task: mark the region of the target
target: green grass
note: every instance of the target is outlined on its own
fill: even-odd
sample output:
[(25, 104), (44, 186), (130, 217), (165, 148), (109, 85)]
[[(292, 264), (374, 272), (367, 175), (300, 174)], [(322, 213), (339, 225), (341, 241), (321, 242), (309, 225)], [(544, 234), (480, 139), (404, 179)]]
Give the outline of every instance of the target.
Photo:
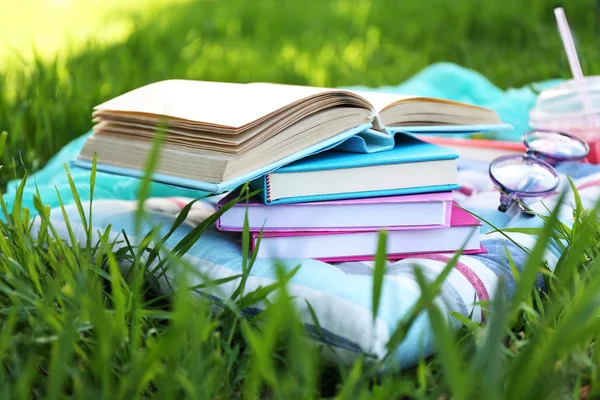
[[(115, 43), (130, 34), (133, 26), (132, 21), (141, 13), (162, 8), (169, 4), (180, 3), (185, 0), (130, 0), (126, 2), (120, 2), (116, 0), (22, 0), (17, 2), (9, 0), (0, 0), (0, 60), (5, 61), (16, 55), (28, 63), (35, 57), (49, 58), (58, 53), (66, 51), (80, 50), (91, 39), (99, 40), (105, 44)], [(4, 64), (0, 62), (0, 69), (5, 68)]]
[[(44, 229), (38, 237), (32, 237), (29, 210), (21, 210), (19, 196), (9, 211), (3, 201), (0, 230), (0, 398), (296, 398), (545, 398), (577, 398), (586, 392), (600, 397), (600, 353), (597, 349), (600, 273), (598, 251), (600, 231), (596, 210), (584, 210), (574, 203), (574, 228), (567, 229), (550, 216), (524, 271), (518, 276), (519, 286), (515, 299), (494, 298), (485, 326), (467, 323), (458, 334), (450, 329), (431, 301), (442, 283), (422, 284), (423, 295), (413, 313), (428, 311), (434, 328), (439, 353), (409, 371), (380, 375), (376, 365), (363, 358), (350, 366), (324, 364), (317, 349), (307, 344), (285, 285), (291, 273), (281, 270), (278, 284), (245, 294), (242, 285), (253, 264), (246, 258), (238, 292), (217, 311), (196, 293), (219, 282), (207, 282), (201, 287), (189, 287), (189, 277), (194, 273), (179, 255), (201, 236), (208, 223), (200, 225), (165, 258), (156, 258), (163, 242), (159, 236), (138, 245), (111, 241), (107, 233), (99, 241), (91, 240), (93, 211), (79, 207), (90, 239), (72, 248), (58, 238), (40, 201), (36, 201)], [(236, 81), (268, 81), (333, 86), (356, 85), (395, 85), (434, 61), (451, 61), (480, 71), (501, 87), (519, 86), (537, 80), (569, 76), (554, 22), (551, 1), (341, 1), (207, 1), (169, 5), (157, 2), (129, 20), (122, 41), (101, 29), (100, 17), (113, 15), (106, 5), (88, 20), (92, 30), (88, 39), (69, 50), (57, 43), (40, 57), (21, 61), (8, 54), (0, 76), (0, 129), (9, 131), (3, 153), (0, 183), (38, 169), (65, 143), (90, 129), (91, 107), (129, 89), (160, 79), (177, 78)], [(594, 0), (569, 1), (566, 10), (579, 42), (583, 66), (587, 74), (599, 73), (598, 14)], [(566, 247), (554, 275), (543, 269), (548, 288), (544, 294), (532, 288), (546, 242), (560, 239)], [(172, 272), (177, 293), (159, 295), (149, 270), (158, 264)], [(240, 311), (269, 294), (275, 295), (267, 311), (253, 318)], [(376, 263), (372, 312), (377, 313), (383, 264)], [(409, 318), (398, 327), (388, 349), (393, 352), (413, 320)], [(5, 36), (20, 28), (11, 13), (1, 13)], [(93, 2), (84, 2), (80, 13), (94, 13)], [(48, 26), (59, 36), (64, 19)], [(124, 262), (131, 266), (126, 274), (119, 268)], [(46, 28), (41, 22), (36, 29), (43, 34)], [(12, 43), (24, 43), (16, 33)]]
[[(487, 323), (483, 327), (457, 315), (465, 325), (457, 334), (433, 301), (457, 258), (451, 260), (435, 282), (428, 283), (418, 269), (415, 273), (423, 294), (406, 319), (399, 324), (387, 347), (391, 357), (420, 312), (428, 312), (438, 349), (437, 356), (421, 361), (415, 369), (379, 374), (385, 362), (360, 357), (351, 365), (325, 364), (318, 348), (308, 343), (286, 284), (296, 271), (279, 268), (276, 283), (248, 292), (243, 287), (254, 261), (245, 257), (240, 275), (215, 282), (200, 275), (181, 257), (226, 208), (194, 228), (166, 254), (165, 239), (154, 230), (137, 243), (130, 237), (112, 238), (110, 226), (97, 240), (93, 239), (93, 202), (88, 209), (79, 202), (75, 189), (73, 193), (87, 239), (70, 248), (59, 236), (39, 198), (35, 202), (42, 226), (35, 236), (29, 212), (20, 208), (20, 192), (10, 211), (0, 198), (3, 220), (0, 229), (0, 398), (192, 398), (196, 399), (263, 398), (278, 399), (311, 398), (420, 398), (493, 399), (578, 397), (583, 393), (600, 396), (597, 337), (600, 333), (598, 310), (600, 303), (600, 224), (596, 209), (584, 211), (576, 195), (571, 229), (557, 222), (556, 209), (548, 216), (524, 269), (517, 276), (517, 293), (511, 300), (498, 295), (485, 307)], [(198, 293), (235, 279), (240, 283), (238, 289), (216, 309)], [(379, 244), (374, 271), (372, 314), (377, 315), (386, 248)], [(565, 251), (553, 274), (543, 267), (542, 255), (548, 243), (561, 241)], [(259, 315), (246, 315), (243, 310), (259, 301), (268, 301), (269, 307)], [(533, 288), (538, 273), (545, 275), (546, 293)], [(170, 229), (177, 229), (190, 209), (186, 207)], [(174, 288), (166, 294), (157, 291), (157, 284)], [(146, 183), (156, 162), (151, 160), (147, 167)], [(242, 248), (248, 249), (249, 236), (245, 229)], [(70, 243), (76, 243), (74, 232), (68, 227)], [(190, 278), (200, 278), (204, 283), (193, 286)], [(234, 202), (244, 201), (247, 191), (243, 192)], [(147, 216), (138, 213), (140, 227)], [(158, 278), (169, 271), (170, 281)], [(505, 283), (501, 278), (498, 290), (501, 294)], [(94, 172), (89, 185), (93, 194)]]
[[(5, 155), (18, 161), (13, 166), (10, 160), (0, 175), (0, 184), (24, 171), (38, 170), (63, 144), (91, 129), (91, 108), (100, 102), (144, 84), (167, 78), (184, 78), (233, 81), (266, 81), (331, 86), (360, 85), (376, 86), (398, 84), (434, 61), (449, 61), (478, 70), (502, 88), (507, 88), (549, 78), (568, 77), (569, 71), (556, 29), (552, 9), (554, 2), (549, 0), (507, 1), (480, 0), (374, 1), (357, 0), (311, 1), (242, 0), (179, 2), (166, 7), (162, 1), (153, 0), (143, 13), (127, 21), (126, 14), (110, 13), (103, 6), (98, 13), (94, 2), (85, 1), (77, 8), (85, 21), (99, 30), (89, 36), (98, 40), (76, 46), (74, 51), (63, 49), (53, 59), (48, 56), (24, 63), (15, 56), (3, 56), (5, 67), (0, 75), (0, 128), (11, 133)], [(594, 0), (579, 0), (568, 3), (567, 12), (578, 41), (584, 70), (590, 75), (600, 71), (600, 49), (597, 45), (598, 13)], [(89, 14), (114, 17), (118, 21), (126, 20), (131, 34), (114, 44), (105, 44), (112, 34), (101, 29)], [(3, 23), (11, 28), (3, 40), (10, 44), (10, 34), (19, 36), (17, 22), (9, 20)], [(81, 25), (73, 18), (57, 20), (56, 26), (67, 25), (72, 30)], [(24, 6), (2, 5), (5, 10)]]

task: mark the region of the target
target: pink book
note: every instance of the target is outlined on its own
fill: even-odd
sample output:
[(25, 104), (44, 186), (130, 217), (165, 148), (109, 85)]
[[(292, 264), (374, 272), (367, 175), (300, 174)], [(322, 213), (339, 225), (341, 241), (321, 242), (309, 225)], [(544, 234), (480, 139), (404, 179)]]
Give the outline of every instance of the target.
[[(242, 231), (246, 209), (248, 213), (249, 231), (258, 232), (262, 228), (264, 232), (290, 232), (297, 231), (312, 232), (325, 230), (334, 231), (352, 231), (364, 229), (375, 230), (383, 229), (392, 230), (400, 230), (417, 226), (427, 226), (433, 228), (449, 227), (451, 214), (453, 196), (452, 192), (433, 193), (318, 202), (265, 205), (257, 198), (252, 198), (248, 204), (244, 201), (237, 204), (223, 214), (217, 222), (217, 227), (224, 231)], [(218, 204), (219, 208), (236, 197), (235, 192), (222, 199)]]
[(456, 152), (461, 157), (474, 160), (484, 161), (489, 163), (499, 156), (508, 155), (520, 155), (527, 151), (522, 142), (513, 142), (492, 140), (480, 139), (439, 137), (428, 135), (420, 135), (419, 138), (423, 141), (439, 145)]
[[(373, 260), (376, 251), (379, 235), (378, 230), (366, 229), (350, 231), (330, 230), (323, 230), (316, 232), (299, 231), (295, 232), (264, 232), (257, 250), (256, 249), (258, 233), (252, 233), (252, 251), (259, 251), (256, 258), (311, 258), (329, 262)], [(464, 245), (465, 253), (470, 254), (485, 252), (480, 243), (480, 221), (467, 212), (457, 207), (453, 207), (450, 226), (433, 229), (424, 226), (388, 231), (387, 248), (388, 259), (393, 260), (426, 253), (446, 253), (458, 251)]]

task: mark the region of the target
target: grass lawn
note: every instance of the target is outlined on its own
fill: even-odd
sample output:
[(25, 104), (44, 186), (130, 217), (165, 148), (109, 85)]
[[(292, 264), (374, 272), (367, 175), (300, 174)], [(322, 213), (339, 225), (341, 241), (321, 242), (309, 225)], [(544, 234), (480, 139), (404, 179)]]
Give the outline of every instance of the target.
[(98, 40), (105, 44), (110, 44), (122, 39), (132, 32), (134, 19), (141, 13), (152, 12), (169, 4), (183, 3), (178, 0), (154, 0), (150, 1), (132, 0), (121, 2), (114, 0), (22, 0), (17, 2), (9, 0), (0, 0), (0, 22), (0, 57), (4, 62), (13, 56), (30, 63), (36, 56), (46, 59), (66, 50), (80, 50), (90, 40)]
[[(548, 225), (547, 232), (562, 238), (567, 246), (561, 266), (562, 281), (547, 294), (536, 293), (517, 303), (499, 299), (495, 305), (496, 315), (485, 327), (466, 325), (457, 338), (443, 323), (439, 330), (440, 356), (424, 361), (414, 370), (379, 377), (375, 367), (358, 362), (350, 367), (323, 365), (316, 350), (306, 345), (286, 293), (269, 309), (267, 322), (250, 320), (238, 312), (250, 299), (240, 296), (218, 313), (184, 292), (158, 298), (145, 274), (152, 248), (117, 250), (106, 240), (72, 249), (48, 235), (33, 240), (18, 201), (3, 211), (6, 222), (0, 225), (0, 399), (9, 398), (224, 398), (404, 398), (509, 398), (515, 387), (523, 390), (518, 394), (573, 398), (590, 391), (600, 395), (597, 306), (600, 286), (597, 253), (600, 230), (596, 216), (577, 210), (572, 231)], [(240, 82), (263, 81), (330, 86), (398, 84), (432, 62), (449, 61), (478, 70), (502, 88), (517, 87), (534, 81), (570, 76), (551, 11), (557, 2), (546, 0), (424, 0), (420, 1), (310, 0), (149, 1), (0, 1), (0, 42), (17, 50), (0, 49), (0, 129), (9, 132), (1, 158), (0, 185), (38, 169), (66, 143), (91, 129), (91, 108), (102, 101), (146, 83), (171, 77)], [(600, 74), (599, 10), (594, 0), (564, 2), (586, 74)], [(122, 278), (118, 262), (132, 262), (132, 273)], [(32, 40), (42, 50), (33, 56), (27, 44)], [(534, 269), (541, 264), (539, 256), (530, 262)]]

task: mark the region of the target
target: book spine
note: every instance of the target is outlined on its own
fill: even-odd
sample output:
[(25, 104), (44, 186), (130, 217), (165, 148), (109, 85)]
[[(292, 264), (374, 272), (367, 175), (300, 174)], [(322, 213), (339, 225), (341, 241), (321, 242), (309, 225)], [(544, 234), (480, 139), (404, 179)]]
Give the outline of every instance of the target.
[(385, 132), (385, 127), (381, 120), (379, 115), (377, 113), (373, 112), (370, 116), (372, 125), (372, 128), (379, 131)]
[(270, 174), (266, 174), (268, 175), (265, 175), (265, 187), (266, 191), (265, 196), (265, 203), (270, 203), (271, 201), (271, 189), (270, 178)]

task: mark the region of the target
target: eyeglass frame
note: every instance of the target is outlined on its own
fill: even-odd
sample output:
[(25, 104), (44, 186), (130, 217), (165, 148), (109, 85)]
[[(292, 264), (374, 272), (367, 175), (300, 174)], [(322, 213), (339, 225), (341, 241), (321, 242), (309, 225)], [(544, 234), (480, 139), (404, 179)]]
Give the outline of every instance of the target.
[[(522, 135), (522, 141), (526, 148), (526, 152), (521, 155), (507, 155), (498, 157), (491, 162), (488, 169), (488, 173), (494, 185), (499, 189), (501, 193), (499, 211), (505, 212), (516, 202), (523, 212), (528, 212), (532, 211), (516, 199), (528, 197), (540, 197), (548, 195), (554, 192), (560, 183), (559, 175), (553, 165), (554, 164), (566, 161), (576, 161), (584, 159), (588, 156), (590, 149), (587, 142), (576, 136), (564, 132), (539, 129), (526, 132)], [(518, 158), (525, 160), (531, 160), (547, 170), (554, 178), (554, 185), (549, 189), (535, 192), (529, 191), (509, 190), (497, 180), (492, 171), (494, 164), (503, 161)], [(562, 156), (554, 154), (550, 154), (530, 148), (527, 140), (528, 136), (539, 132), (544, 133), (557, 134), (580, 143), (583, 147), (585, 151), (583, 155), (579, 156)]]

